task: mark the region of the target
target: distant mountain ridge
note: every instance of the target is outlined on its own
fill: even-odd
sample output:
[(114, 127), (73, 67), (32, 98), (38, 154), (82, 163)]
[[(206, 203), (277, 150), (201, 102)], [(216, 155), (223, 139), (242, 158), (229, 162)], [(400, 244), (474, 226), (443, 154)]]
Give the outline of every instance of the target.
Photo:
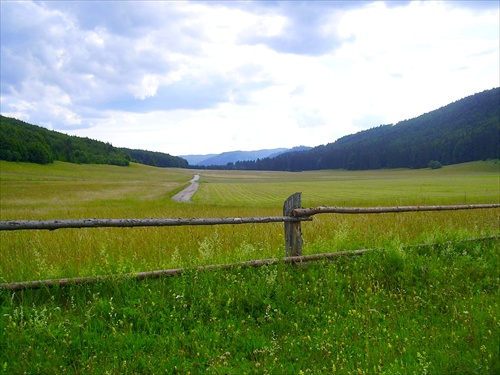
[(185, 159), (192, 166), (225, 166), (229, 163), (235, 163), (241, 161), (249, 161), (274, 157), (286, 152), (303, 151), (311, 149), (311, 147), (303, 146), (298, 146), (290, 149), (286, 148), (265, 149), (250, 151), (231, 151), (218, 154), (196, 155), (182, 155), (178, 157)]

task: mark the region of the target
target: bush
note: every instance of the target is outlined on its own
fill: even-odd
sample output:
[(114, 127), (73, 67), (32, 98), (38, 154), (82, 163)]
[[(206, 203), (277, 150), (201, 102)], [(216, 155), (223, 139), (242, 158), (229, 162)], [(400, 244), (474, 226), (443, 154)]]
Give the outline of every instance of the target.
[(433, 160), (429, 162), (428, 167), (428, 168), (433, 169), (437, 169), (442, 168), (442, 164), (438, 161), (435, 161)]

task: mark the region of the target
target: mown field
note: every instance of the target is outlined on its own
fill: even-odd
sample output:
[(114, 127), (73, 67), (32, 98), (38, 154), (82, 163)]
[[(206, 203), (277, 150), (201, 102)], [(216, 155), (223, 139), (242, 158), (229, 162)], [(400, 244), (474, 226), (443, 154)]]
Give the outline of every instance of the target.
[[(2, 314), (1, 319), (0, 363), (3, 373), (132, 373), (297, 374), (301, 373), (348, 374), (493, 374), (499, 372), (499, 281), (498, 240), (460, 243), (464, 239), (499, 235), (499, 209), (469, 211), (366, 215), (318, 215), (303, 224), (304, 254), (366, 248), (385, 248), (372, 253), (299, 267), (282, 264), (254, 269), (236, 267), (229, 271), (189, 271), (180, 276), (139, 282), (117, 276), (124, 273), (211, 264), (284, 256), (283, 224), (261, 224), (207, 227), (111, 228), (0, 232), (0, 282), (99, 275), (116, 275), (97, 283), (18, 292), (1, 291)], [(130, 168), (60, 163), (45, 166), (0, 162), (0, 220), (108, 218), (235, 217), (281, 215), (282, 204), (290, 194), (301, 190), (304, 208), (322, 205), (360, 206), (500, 203), (499, 162), (489, 161), (443, 167), (438, 170), (324, 171), (295, 173), (277, 172), (200, 171), (200, 188), (192, 203), (175, 203), (170, 198), (186, 185), (196, 171), (156, 168), (132, 164)]]

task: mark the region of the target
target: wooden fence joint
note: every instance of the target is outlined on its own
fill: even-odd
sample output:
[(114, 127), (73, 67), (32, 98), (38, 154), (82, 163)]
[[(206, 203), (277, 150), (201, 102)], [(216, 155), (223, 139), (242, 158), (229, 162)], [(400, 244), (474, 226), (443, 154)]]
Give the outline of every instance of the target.
[[(285, 239), (285, 251), (287, 257), (300, 256), (302, 255), (302, 247), (303, 241), (301, 231), (301, 225), (300, 221), (288, 221), (284, 223)], [(289, 197), (284, 203), (283, 210), (283, 216), (295, 217), (294, 212), (295, 209), (301, 208), (301, 193), (297, 192)]]

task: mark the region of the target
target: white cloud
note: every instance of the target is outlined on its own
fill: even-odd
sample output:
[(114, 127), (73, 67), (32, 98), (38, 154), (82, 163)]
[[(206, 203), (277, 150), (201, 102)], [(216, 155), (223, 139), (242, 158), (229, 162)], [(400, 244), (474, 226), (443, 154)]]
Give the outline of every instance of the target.
[(499, 86), (499, 6), (486, 2), (403, 1), (399, 2), (137, 2), (1, 2), (1, 112), (43, 126), (110, 142), (119, 146), (154, 150), (178, 154), (223, 152), (238, 149), (251, 149), (323, 144), (361, 129), (411, 118), (473, 93)]
[(132, 86), (131, 90), (130, 90), (133, 94), (135, 98), (142, 99), (156, 95), (158, 88), (160, 84), (160, 80), (157, 76), (150, 74), (145, 74), (142, 78), (140, 84), (137, 86)]

